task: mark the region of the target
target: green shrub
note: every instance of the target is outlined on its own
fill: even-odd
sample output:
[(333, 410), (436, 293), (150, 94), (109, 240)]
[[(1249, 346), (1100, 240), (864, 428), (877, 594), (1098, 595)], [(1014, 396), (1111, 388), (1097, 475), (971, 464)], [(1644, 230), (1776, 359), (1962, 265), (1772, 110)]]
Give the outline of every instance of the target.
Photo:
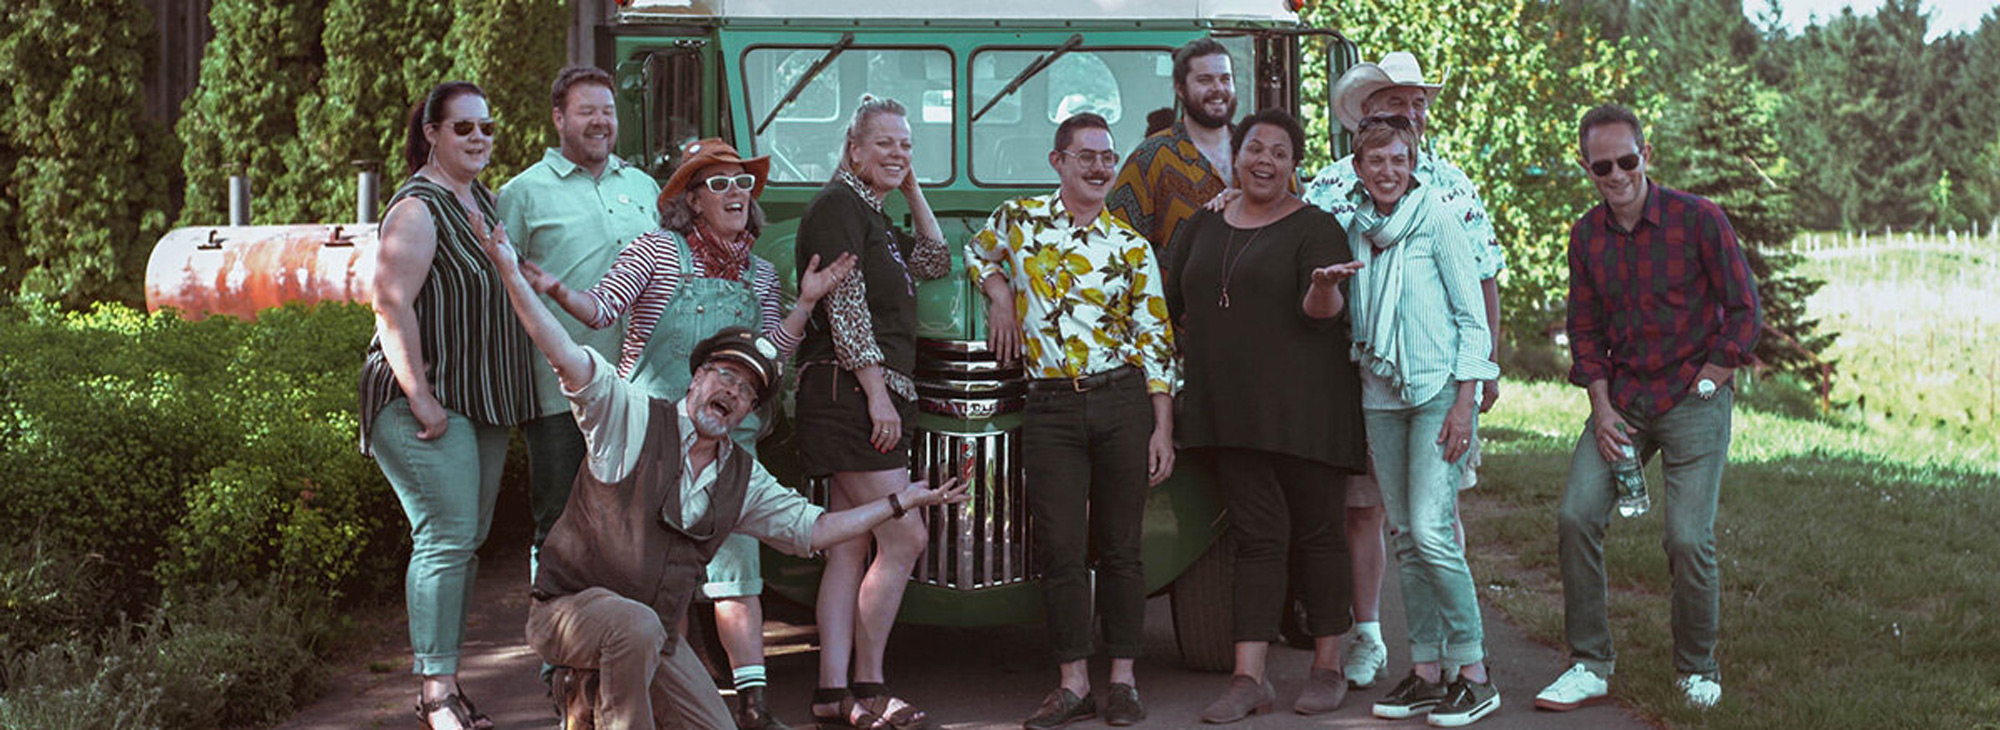
[(202, 729), (272, 723), (288, 716), (310, 697), (321, 677), (312, 651), (330, 632), (318, 604), (286, 600), (275, 590), (241, 591), (225, 587), (208, 590), (200, 600), (163, 607), (142, 627), (113, 630), (96, 637), (75, 638), (6, 658), (3, 669), (11, 682), (0, 697), (0, 728), (67, 729), (129, 728)]
[(51, 644), (83, 638), (94, 632), (110, 618), (105, 599), (107, 590), (100, 576), (101, 557), (74, 553), (44, 543), (38, 537), (19, 544), (0, 545), (0, 657)]
[(319, 593), (375, 595), (393, 584), (403, 541), (399, 509), (378, 470), (357, 452), (355, 379), (372, 322), (367, 308), (348, 305), (273, 310), (253, 324), (219, 317), (192, 323), (169, 313), (148, 315), (122, 306), (102, 305), (86, 313), (63, 313), (48, 305), (18, 300), (0, 310), (0, 395), (0, 505), (0, 529), (12, 534), (40, 533), (50, 545), (102, 555), (106, 584), (117, 588), (112, 605), (139, 616), (167, 591), (225, 582), (252, 584), (275, 579), (282, 587)]

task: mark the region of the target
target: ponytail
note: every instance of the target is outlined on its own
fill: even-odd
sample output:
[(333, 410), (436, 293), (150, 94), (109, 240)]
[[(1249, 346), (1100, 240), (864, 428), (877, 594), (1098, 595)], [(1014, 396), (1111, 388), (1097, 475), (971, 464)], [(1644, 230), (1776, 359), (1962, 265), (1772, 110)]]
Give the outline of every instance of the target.
[(407, 130), (405, 154), (408, 175), (413, 175), (427, 163), (431, 154), (431, 145), (425, 134), (425, 127), (440, 121), (446, 105), (458, 96), (473, 95), (485, 98), (484, 90), (472, 82), (454, 81), (440, 84), (432, 89), (424, 99), (412, 105), (407, 116)]

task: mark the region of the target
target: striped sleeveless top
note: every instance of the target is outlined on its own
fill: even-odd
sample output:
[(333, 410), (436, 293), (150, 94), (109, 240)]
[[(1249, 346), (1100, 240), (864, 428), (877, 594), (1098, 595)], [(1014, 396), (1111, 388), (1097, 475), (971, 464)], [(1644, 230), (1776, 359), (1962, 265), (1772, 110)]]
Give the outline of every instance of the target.
[[(423, 202), (437, 226), (435, 251), (429, 271), (413, 302), (425, 377), (443, 407), (477, 422), (510, 427), (534, 417), (535, 403), (530, 372), (531, 342), (512, 311), (503, 283), (481, 249), (465, 208), (449, 190), (416, 174), (403, 184), (390, 203), (390, 209), (407, 197)], [(360, 378), (361, 450), (372, 457), (369, 438), (376, 418), (383, 406), (404, 395), (384, 355), (379, 330), (368, 346)], [(499, 220), (492, 191), (475, 181), (472, 196), (488, 222)]]

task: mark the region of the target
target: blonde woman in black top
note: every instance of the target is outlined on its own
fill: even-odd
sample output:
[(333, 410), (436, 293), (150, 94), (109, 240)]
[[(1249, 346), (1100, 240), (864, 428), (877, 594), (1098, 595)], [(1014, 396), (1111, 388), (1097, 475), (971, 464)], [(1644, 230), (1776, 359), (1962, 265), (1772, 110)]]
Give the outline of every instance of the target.
[(369, 345), (360, 382), (362, 450), (374, 457), (395, 490), (412, 527), (413, 550), (406, 576), (406, 600), (416, 673), (423, 678), (417, 711), (423, 726), (432, 730), (493, 727), (465, 696), (456, 680), (466, 610), (476, 575), (478, 549), (488, 531), (511, 427), (534, 416), (529, 368), (530, 343), (511, 312), (504, 288), (477, 243), (496, 216), (494, 195), (476, 179), (491, 157), (494, 129), (483, 90), (467, 82), (441, 84), (410, 112), (406, 154), (411, 176), (396, 193), (382, 225), (373, 283), (376, 335)]
[[(809, 476), (832, 476), (831, 509), (839, 509), (878, 500), (908, 483), (915, 388), (909, 377), (915, 361), (916, 281), (950, 274), (950, 253), (914, 173), (910, 125), (904, 107), (893, 100), (864, 97), (849, 126), (838, 171), (807, 207), (800, 222), (796, 261), (832, 261), (852, 253), (860, 263), (816, 309), (798, 352), (802, 363), (796, 403), (801, 463)], [(920, 512), (883, 522), (871, 535), (828, 548), (816, 609), (821, 632), (820, 677), (812, 711), (817, 723), (880, 730), (930, 727), (925, 713), (888, 693), (884, 685), (883, 654), (910, 572), (926, 546), (926, 530)], [(915, 235), (898, 229), (882, 208), (887, 194), (900, 190), (914, 221)], [(871, 537), (876, 551), (872, 564), (867, 560)]]

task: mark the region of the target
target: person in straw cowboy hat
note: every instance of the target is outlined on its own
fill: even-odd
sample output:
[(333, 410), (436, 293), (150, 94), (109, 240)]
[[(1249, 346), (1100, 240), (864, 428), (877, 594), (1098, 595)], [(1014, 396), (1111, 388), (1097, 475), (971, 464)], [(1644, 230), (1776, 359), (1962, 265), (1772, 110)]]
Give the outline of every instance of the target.
[[(1428, 127), (1428, 113), (1442, 84), (1428, 82), (1414, 54), (1400, 51), (1387, 54), (1377, 63), (1358, 63), (1337, 80), (1332, 95), (1335, 116), (1349, 132), (1358, 131), (1364, 121), (1376, 117), (1404, 118), (1420, 140), (1413, 177), (1417, 185), (1432, 188), (1434, 200), (1448, 219), (1463, 222), (1465, 239), (1471, 243), (1484, 303), (1487, 329), (1493, 339), (1492, 353), (1498, 353), (1498, 298), (1496, 277), (1505, 267), (1504, 255), (1476, 187), (1458, 167), (1435, 153), (1429, 144), (1421, 144)], [(1380, 635), (1379, 604), (1381, 582), (1387, 569), (1383, 530), (1386, 519), (1380, 489), (1372, 473), (1354, 477), (1347, 491), (1347, 537), (1353, 561), (1355, 632), (1344, 672), (1357, 687), (1368, 687), (1378, 680), (1386, 665), (1387, 649)], [(1360, 182), (1351, 154), (1321, 169), (1303, 194), (1306, 201), (1332, 213), (1344, 227), (1352, 223), (1358, 206), (1351, 195)], [(1464, 488), (1473, 485), (1479, 458), (1476, 423), (1470, 451), (1462, 461)], [(1498, 397), (1497, 381), (1482, 382), (1478, 412), (1490, 410)]]

